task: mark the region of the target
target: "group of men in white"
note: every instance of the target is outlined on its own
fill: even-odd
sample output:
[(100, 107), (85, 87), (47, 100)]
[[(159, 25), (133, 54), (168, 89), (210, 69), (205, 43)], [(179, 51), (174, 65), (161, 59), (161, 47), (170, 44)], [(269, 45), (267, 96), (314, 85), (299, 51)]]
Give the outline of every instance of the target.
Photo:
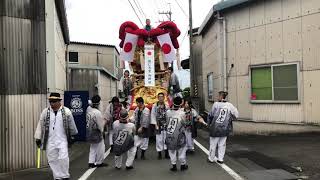
[[(153, 105), (151, 111), (144, 105), (144, 101), (142, 97), (138, 97), (136, 100), (137, 107), (134, 111), (133, 115), (129, 118), (128, 108), (122, 105), (117, 97), (113, 97), (110, 103), (104, 112), (99, 111), (99, 107), (101, 98), (97, 95), (91, 98), (91, 103), (86, 112), (87, 130), (86, 132), (87, 140), (90, 144), (90, 148), (88, 166), (91, 168), (107, 166), (104, 162), (105, 144), (105, 139), (108, 139), (112, 152), (115, 157), (114, 167), (119, 170), (122, 168), (122, 156), (127, 153), (127, 157), (125, 165), (127, 170), (133, 169), (134, 160), (138, 157), (139, 148), (141, 152), (140, 159), (146, 159), (146, 151), (148, 148), (151, 126), (154, 126), (156, 133), (156, 150), (158, 153), (158, 159), (162, 159), (163, 152), (166, 159), (170, 159), (170, 171), (177, 171), (177, 156), (180, 163), (180, 170), (184, 171), (188, 169), (186, 154), (187, 151), (194, 152), (193, 138), (195, 137), (195, 126), (197, 122), (201, 123), (208, 128), (210, 136), (210, 151), (207, 161), (210, 163), (216, 162), (223, 163), (226, 146), (226, 140), (228, 136), (232, 131), (232, 120), (238, 117), (238, 111), (232, 104), (226, 101), (227, 92), (219, 92), (218, 102), (214, 103), (206, 123), (193, 107), (190, 98), (183, 99), (179, 96), (174, 98), (172, 108), (165, 103), (165, 94), (161, 93), (158, 94), (158, 102)], [(46, 151), (48, 162), (53, 174), (54, 179), (70, 179), (69, 164), (68, 145), (70, 146), (72, 142), (72, 137), (77, 134), (77, 129), (71, 111), (66, 107), (62, 106), (59, 93), (51, 93), (49, 98), (50, 106), (41, 113), (39, 122), (35, 133), (36, 145)], [(108, 136), (104, 137), (106, 131)]]

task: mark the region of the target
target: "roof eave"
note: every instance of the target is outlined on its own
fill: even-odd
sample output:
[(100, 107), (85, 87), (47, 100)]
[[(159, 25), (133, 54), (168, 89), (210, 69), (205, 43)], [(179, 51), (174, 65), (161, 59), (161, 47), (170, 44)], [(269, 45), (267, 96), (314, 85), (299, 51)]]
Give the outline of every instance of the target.
[(68, 44), (70, 43), (69, 32), (68, 24), (66, 14), (66, 10), (64, 0), (55, 0), (55, 3), (58, 16), (59, 20), (63, 35), (64, 40), (66, 44)]
[(198, 32), (199, 34), (203, 34), (204, 32), (214, 19), (215, 15), (219, 12), (224, 11), (230, 8), (241, 5), (241, 4), (246, 3), (250, 1), (255, 1), (253, 0), (224, 0), (214, 5), (210, 10), (205, 19), (199, 28)]

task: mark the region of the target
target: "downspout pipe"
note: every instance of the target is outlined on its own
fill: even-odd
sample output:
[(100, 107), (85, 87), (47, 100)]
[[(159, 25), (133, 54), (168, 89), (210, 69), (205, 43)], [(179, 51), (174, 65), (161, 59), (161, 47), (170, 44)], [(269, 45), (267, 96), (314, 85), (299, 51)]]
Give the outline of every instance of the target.
[(223, 59), (222, 63), (223, 73), (223, 89), (224, 91), (228, 91), (227, 78), (227, 42), (226, 38), (227, 34), (226, 25), (226, 18), (224, 17), (220, 17), (222, 16), (218, 15), (218, 20), (222, 21), (223, 29)]
[(69, 44), (67, 44), (66, 47), (65, 55), (66, 61), (65, 60), (66, 64), (66, 88), (69, 92), (70, 88), (69, 90), (70, 86), (69, 84), (70, 78), (69, 80), (69, 75), (72, 75), (70, 74), (69, 73), (69, 49), (68, 51)]

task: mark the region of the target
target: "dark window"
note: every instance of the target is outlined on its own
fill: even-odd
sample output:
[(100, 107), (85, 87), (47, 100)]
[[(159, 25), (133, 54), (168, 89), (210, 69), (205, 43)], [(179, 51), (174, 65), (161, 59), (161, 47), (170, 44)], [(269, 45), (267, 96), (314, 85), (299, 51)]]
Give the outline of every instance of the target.
[(78, 59), (78, 52), (69, 52), (69, 62), (74, 63), (78, 63), (79, 62)]

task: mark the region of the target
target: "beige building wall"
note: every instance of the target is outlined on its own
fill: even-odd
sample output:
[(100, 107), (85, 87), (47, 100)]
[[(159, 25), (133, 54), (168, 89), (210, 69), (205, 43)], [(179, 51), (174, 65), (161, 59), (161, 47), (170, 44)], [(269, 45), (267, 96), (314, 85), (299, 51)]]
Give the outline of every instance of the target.
[(56, 10), (55, 12), (54, 24), (55, 30), (54, 36), (55, 54), (55, 71), (56, 77), (55, 81), (56, 87), (59, 91), (62, 91), (66, 90), (66, 45), (64, 41), (62, 30), (61, 28), (59, 19)]
[(106, 108), (106, 106), (110, 103), (108, 103), (111, 99), (112, 98), (112, 94), (111, 92), (113, 91), (111, 85), (112, 81), (111, 77), (106, 76), (101, 72), (100, 71), (99, 84), (99, 93), (101, 97), (101, 103), (103, 107), (102, 108), (104, 111)]
[(118, 74), (119, 62), (118, 64), (119, 59), (119, 55), (117, 51), (112, 47), (99, 46), (82, 44), (75, 44), (71, 43), (68, 48), (69, 53), (70, 52), (78, 52), (78, 56), (79, 62), (80, 65), (99, 66), (106, 68), (107, 70), (115, 76), (119, 75)]
[(202, 77), (203, 77), (202, 81), (204, 86), (203, 90), (205, 95), (204, 100), (205, 98), (205, 104), (204, 102), (205, 108), (206, 110), (210, 110), (212, 105), (212, 99), (208, 99), (208, 88), (207, 77), (209, 73), (213, 73), (213, 86), (214, 94), (217, 94), (221, 87), (221, 69), (218, 65), (222, 64), (221, 63), (222, 55), (221, 57), (222, 48), (220, 40), (221, 32), (220, 33), (221, 24), (218, 22), (214, 22), (214, 24), (210, 27), (209, 28), (207, 33), (203, 35), (202, 42), (202, 63), (203, 71)]
[[(236, 7), (220, 14), (226, 18), (227, 34), (227, 71), (229, 71), (228, 82), (229, 100), (238, 107), (240, 114), (240, 118), (261, 122), (305, 123), (320, 124), (320, 100), (317, 94), (320, 90), (320, 82), (318, 79), (320, 72), (320, 1), (316, 0), (267, 0), (265, 1), (255, 1), (245, 6)], [(300, 100), (298, 104), (274, 104), (270, 103), (262, 104), (254, 104), (250, 103), (251, 81), (250, 70), (250, 66), (254, 65), (273, 64), (283, 64), (292, 62), (298, 63), (300, 69), (298, 75), (299, 96)], [(214, 95), (217, 95), (217, 90), (221, 89), (220, 81), (221, 79), (221, 54), (223, 46), (220, 41), (215, 38), (223, 37), (218, 33), (222, 23), (215, 19), (208, 29), (203, 35), (203, 74), (204, 92), (207, 96), (207, 80), (206, 75), (210, 72), (214, 72)], [(206, 110), (210, 110), (212, 104), (205, 97)], [(231, 64), (235, 65), (231, 69)]]
[(47, 55), (46, 53), (47, 69), (47, 86), (49, 92), (56, 92), (63, 93), (66, 89), (66, 67), (65, 60), (66, 60), (65, 56), (66, 44), (63, 37), (62, 31), (56, 9), (55, 2), (52, 0), (50, 0), (45, 2), (46, 20), (46, 49)]

